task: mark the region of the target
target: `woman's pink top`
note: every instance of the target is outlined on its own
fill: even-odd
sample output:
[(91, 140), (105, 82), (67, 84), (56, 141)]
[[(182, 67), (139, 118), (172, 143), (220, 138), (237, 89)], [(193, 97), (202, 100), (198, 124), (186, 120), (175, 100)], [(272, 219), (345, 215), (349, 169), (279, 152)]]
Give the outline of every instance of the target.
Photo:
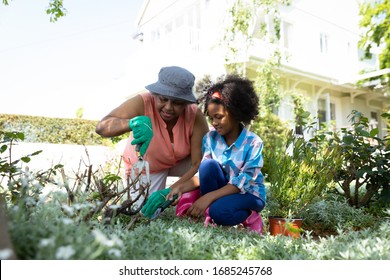
[[(166, 124), (156, 109), (155, 103), (155, 99), (150, 92), (140, 94), (144, 102), (144, 115), (150, 117), (152, 123), (153, 133), (153, 137), (143, 159), (149, 162), (150, 173), (158, 173), (175, 165), (181, 160), (189, 156), (191, 151), (191, 139), (196, 115), (197, 107), (195, 104), (187, 105), (183, 113), (179, 117), (178, 121), (173, 128), (173, 135), (174, 143), (171, 143)], [(123, 159), (125, 164), (126, 174), (130, 174), (132, 166), (138, 159), (137, 155), (135, 151), (135, 146), (130, 144), (133, 139), (131, 132), (123, 154)]]

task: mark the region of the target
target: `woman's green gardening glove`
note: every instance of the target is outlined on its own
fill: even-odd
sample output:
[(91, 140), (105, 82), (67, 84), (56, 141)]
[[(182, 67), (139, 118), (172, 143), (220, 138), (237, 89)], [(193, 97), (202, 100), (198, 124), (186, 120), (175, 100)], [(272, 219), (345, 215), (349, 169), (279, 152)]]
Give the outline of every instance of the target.
[(133, 138), (134, 138), (130, 144), (135, 145), (140, 144), (140, 153), (142, 157), (145, 153), (148, 147), (153, 136), (152, 125), (150, 118), (147, 116), (139, 116), (132, 118), (129, 122), (129, 126), (133, 132)]
[(146, 203), (141, 210), (141, 213), (145, 216), (151, 219), (153, 215), (157, 209), (161, 204), (165, 202), (166, 198), (166, 197), (169, 193), (171, 191), (170, 188), (168, 188), (152, 193), (147, 200)]

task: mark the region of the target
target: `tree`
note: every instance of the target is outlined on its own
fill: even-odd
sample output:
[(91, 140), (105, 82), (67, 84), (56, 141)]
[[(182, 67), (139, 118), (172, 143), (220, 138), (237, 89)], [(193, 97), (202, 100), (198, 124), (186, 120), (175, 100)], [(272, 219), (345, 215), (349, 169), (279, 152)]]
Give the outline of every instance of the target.
[[(63, 7), (63, 0), (50, 0), (48, 8), (46, 9), (46, 13), (50, 16), (50, 20), (51, 22), (55, 22), (60, 18), (66, 15), (67, 10)], [(9, 6), (9, 0), (2, 0), (3, 4), (7, 6), (8, 4)]]
[[(390, 0), (376, 0), (372, 1), (364, 0), (360, 6), (360, 14), (361, 18), (360, 23), (360, 27), (363, 28), (364, 34), (359, 43), (359, 45), (365, 52), (365, 58), (372, 58), (372, 50), (374, 46), (378, 47), (380, 51), (379, 56), (380, 69), (390, 68)], [(390, 74), (387, 75), (390, 79)]]

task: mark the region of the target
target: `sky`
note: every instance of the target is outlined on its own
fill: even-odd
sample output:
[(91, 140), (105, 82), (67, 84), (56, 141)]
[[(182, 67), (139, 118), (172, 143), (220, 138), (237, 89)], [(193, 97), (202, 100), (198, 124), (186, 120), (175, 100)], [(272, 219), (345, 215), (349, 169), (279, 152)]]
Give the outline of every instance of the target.
[(136, 56), (141, 43), (131, 37), (137, 32), (136, 20), (144, 0), (64, 0), (64, 6), (67, 11), (66, 16), (53, 23), (45, 12), (50, 0), (11, 0), (7, 7), (0, 2), (0, 113), (69, 118), (74, 118), (79, 107), (84, 109), (83, 118), (97, 120), (103, 117), (123, 101), (125, 96), (129, 94), (127, 72), (131, 64), (132, 57)]

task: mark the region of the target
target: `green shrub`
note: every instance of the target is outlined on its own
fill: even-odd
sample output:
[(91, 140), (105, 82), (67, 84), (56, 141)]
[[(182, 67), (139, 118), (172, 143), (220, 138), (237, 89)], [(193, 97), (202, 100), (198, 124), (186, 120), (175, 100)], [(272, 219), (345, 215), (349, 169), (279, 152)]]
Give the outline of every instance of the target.
[[(383, 201), (390, 201), (390, 192), (389, 188), (390, 184), (390, 136), (388, 135), (383, 139), (378, 136), (378, 128), (369, 129), (369, 120), (361, 113), (354, 110), (350, 116), (351, 128), (342, 128), (340, 132), (329, 132), (327, 138), (330, 144), (331, 148), (340, 151), (343, 158), (343, 164), (341, 169), (337, 173), (335, 178), (339, 184), (343, 194), (351, 205), (357, 207), (366, 207), (375, 196), (382, 196)], [(390, 114), (382, 114), (382, 117), (390, 119)]]
[(37, 207), (35, 214), (30, 217), (16, 220), (21, 213), (14, 209), (10, 210), (11, 232), (18, 256), (25, 259), (128, 259), (141, 260), (145, 259), (162, 260), (166, 259), (175, 260), (284, 260), (303, 259), (307, 260), (354, 259), (390, 259), (390, 222), (385, 220), (373, 227), (360, 231), (339, 230), (337, 235), (313, 239), (308, 233), (297, 240), (283, 236), (272, 236), (267, 233), (261, 237), (254, 233), (249, 233), (245, 230), (222, 226), (205, 228), (202, 222), (193, 222), (175, 217), (173, 208), (166, 210), (159, 219), (152, 222), (139, 224), (132, 230), (127, 230), (126, 225), (117, 221), (105, 227), (96, 222), (85, 223), (79, 222), (65, 215), (61, 209), (61, 204), (53, 202)]
[(251, 126), (251, 130), (255, 133), (260, 136), (264, 144), (263, 149), (264, 165), (262, 169), (263, 174), (269, 174), (269, 169), (268, 158), (275, 154), (283, 152), (283, 149), (286, 145), (287, 140), (286, 135), (289, 130), (287, 124), (281, 120), (278, 116), (272, 113), (268, 113), (257, 118)]
[(95, 145), (111, 145), (129, 136), (125, 134), (123, 136), (110, 138), (104, 138), (94, 132), (98, 121), (79, 119), (53, 118), (32, 116), (0, 114), (0, 131), (15, 131), (22, 132), (25, 136), (24, 141), (29, 142), (64, 144)]
[[(29, 163), (33, 157), (43, 151), (37, 151), (27, 155), (25, 155), (15, 159), (12, 155), (12, 147), (20, 141), (24, 141), (24, 134), (20, 132), (4, 132), (0, 131), (0, 155), (1, 153), (0, 162), (0, 194), (10, 201), (15, 204), (20, 202), (29, 201), (38, 199), (40, 193), (40, 189), (48, 183), (52, 181), (53, 176), (56, 175), (58, 169), (64, 167), (59, 164), (44, 171), (39, 171), (34, 174), (30, 174), (27, 167), (25, 172), (22, 168), (20, 163)], [(29, 180), (34, 180), (35, 183), (31, 186), (29, 186)]]
[(266, 160), (268, 167), (267, 180), (269, 183), (267, 204), (270, 216), (279, 216), (285, 218), (290, 216), (294, 218), (300, 217), (300, 212), (313, 201), (325, 193), (328, 189), (332, 189), (334, 186), (333, 178), (341, 163), (339, 152), (335, 149), (329, 149), (326, 140), (320, 135), (316, 135), (307, 141), (302, 137), (296, 134), (291, 130), (286, 136), (286, 144), (283, 150), (278, 153), (270, 153)]
[[(196, 259), (215, 260), (263, 260), (316, 259), (320, 260), (343, 259), (390, 259), (390, 221), (386, 218), (370, 224), (361, 209), (352, 211), (343, 204), (337, 204), (337, 200), (330, 200), (331, 205), (314, 204), (312, 210), (306, 212), (314, 219), (322, 219), (327, 227), (332, 227), (331, 218), (324, 218), (324, 212), (329, 212), (335, 217), (338, 210), (341, 218), (348, 222), (350, 227), (337, 227), (336, 235), (314, 239), (309, 231), (303, 234), (301, 238), (295, 239), (283, 236), (271, 236), (268, 232), (262, 236), (238, 227), (203, 227), (203, 221), (191, 221), (175, 217), (175, 208), (166, 209), (158, 219), (151, 221), (140, 219), (130, 227), (128, 216), (117, 216), (110, 220), (110, 224), (105, 224), (102, 215), (98, 213), (87, 220), (83, 219), (95, 206), (86, 193), (75, 191), (73, 203), (70, 201), (68, 191), (60, 187), (50, 192), (44, 189), (51, 182), (49, 177), (43, 177), (39, 180), (27, 170), (23, 171), (17, 167), (18, 162), (0, 161), (0, 167), (4, 167), (10, 182), (7, 186), (18, 185), (13, 195), (9, 196), (9, 189), (0, 187), (0, 195), (7, 197), (7, 213), (11, 238), (18, 258), (35, 260), (44, 259), (149, 259), (192, 260)], [(6, 135), (12, 139), (21, 139), (20, 133)], [(81, 180), (79, 188), (83, 189), (88, 182)], [(1, 153), (5, 152), (9, 149), (2, 143)], [(359, 231), (351, 230), (355, 226), (365, 228)], [(12, 176), (17, 171), (18, 177)], [(106, 178), (102, 177), (98, 182)]]
[(359, 230), (371, 227), (376, 222), (376, 218), (364, 209), (358, 209), (349, 205), (346, 199), (334, 195), (330, 195), (325, 199), (316, 202), (310, 205), (301, 213), (305, 229), (311, 230), (317, 234), (336, 234), (338, 229), (346, 230), (350, 229)]
[(375, 226), (359, 231), (339, 230), (337, 236), (331, 236), (321, 238), (316, 242), (309, 242), (302, 247), (315, 259), (324, 260), (390, 260), (390, 241), (390, 221), (386, 219), (377, 222)]
[(100, 224), (95, 222), (85, 223), (79, 220), (81, 218), (76, 213), (91, 208), (88, 203), (69, 206), (60, 202), (55, 196), (53, 200), (45, 203), (37, 202), (34, 206), (34, 211), (28, 214), (19, 207), (15, 206), (9, 208), (8, 213), (10, 224), (10, 231), (16, 253), (20, 259), (113, 259), (120, 258), (120, 247), (123, 245), (120, 239), (114, 234), (104, 234), (105, 228)]

